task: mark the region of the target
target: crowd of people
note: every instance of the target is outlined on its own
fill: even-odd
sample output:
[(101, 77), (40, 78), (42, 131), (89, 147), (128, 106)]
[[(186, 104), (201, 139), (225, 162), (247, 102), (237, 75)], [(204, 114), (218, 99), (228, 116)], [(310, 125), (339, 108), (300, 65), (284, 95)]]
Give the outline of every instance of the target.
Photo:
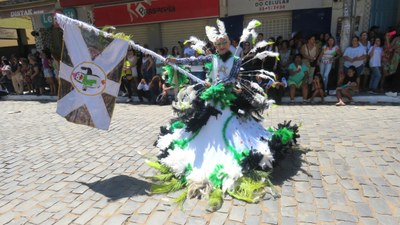
[[(345, 105), (345, 96), (351, 104), (353, 94), (360, 92), (368, 92), (372, 94), (385, 92), (386, 79), (396, 73), (400, 58), (400, 32), (396, 32), (394, 28), (383, 34), (379, 32), (379, 28), (372, 26), (369, 32), (363, 32), (358, 36), (352, 37), (350, 46), (345, 49), (339, 48), (334, 37), (329, 33), (323, 33), (318, 36), (314, 35), (304, 38), (300, 35), (295, 35), (291, 40), (284, 40), (280, 37), (270, 37), (267, 41), (271, 43), (261, 48), (251, 51), (260, 42), (265, 41), (264, 35), (259, 33), (254, 43), (247, 41), (240, 43), (238, 39), (231, 40), (230, 52), (242, 59), (242, 70), (247, 71), (267, 70), (276, 73), (276, 79), (273, 83), (253, 76), (242, 76), (242, 79), (251, 79), (259, 84), (271, 98), (280, 103), (283, 95), (287, 92), (290, 98), (290, 102), (293, 103), (297, 93), (301, 93), (304, 103), (312, 103), (315, 98), (320, 98), (322, 103), (328, 94), (336, 94), (338, 101), (336, 105)], [(14, 55), (9, 59), (3, 55), (0, 66), (2, 71), (0, 80), (1, 88), (11, 94), (40, 94), (57, 95), (57, 74), (59, 66), (59, 59), (48, 50), (45, 49), (39, 53), (29, 55), (25, 58), (19, 58)], [(124, 64), (120, 94), (128, 97), (127, 102), (134, 102), (136, 95), (140, 103), (147, 102), (153, 104), (166, 104), (171, 102), (176, 91), (172, 86), (165, 81), (163, 68), (165, 63), (148, 55), (129, 48)], [(167, 58), (198, 57), (201, 53), (191, 48), (191, 43), (179, 41), (170, 51), (167, 47), (155, 49), (157, 53)], [(192, 63), (187, 68), (191, 73), (204, 81), (207, 71), (202, 64)], [(279, 58), (269, 57), (262, 60), (253, 59), (254, 55), (265, 50), (279, 53)], [(205, 48), (204, 54), (215, 54), (215, 49), (210, 41)], [(344, 67), (340, 68), (340, 58), (343, 62)]]

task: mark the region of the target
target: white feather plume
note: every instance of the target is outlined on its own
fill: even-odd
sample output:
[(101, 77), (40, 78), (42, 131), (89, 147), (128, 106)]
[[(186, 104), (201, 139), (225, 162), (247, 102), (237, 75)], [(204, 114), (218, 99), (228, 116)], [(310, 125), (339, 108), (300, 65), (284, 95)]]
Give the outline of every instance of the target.
[(270, 51), (262, 51), (264, 52), (257, 53), (255, 56), (255, 58), (257, 58), (261, 60), (262, 60), (267, 57), (269, 56), (272, 57), (278, 57), (279, 55), (279, 53)]
[(193, 151), (183, 150), (178, 148), (171, 151), (170, 151), (168, 156), (167, 157), (160, 160), (162, 163), (168, 166), (172, 169), (175, 174), (180, 175), (183, 173), (188, 165), (189, 164), (193, 165), (194, 159), (195, 159), (195, 155)]
[(253, 53), (256, 52), (257, 49), (266, 47), (267, 46), (274, 43), (275, 42), (268, 42), (264, 40), (259, 42), (249, 51)]
[(225, 27), (224, 22), (220, 21), (222, 20), (217, 19), (217, 24), (220, 35), (226, 35), (226, 31)]
[(247, 27), (248, 30), (255, 29), (256, 27), (261, 25), (261, 22), (255, 19), (254, 19), (250, 21)]
[(216, 41), (218, 36), (218, 32), (216, 28), (215, 27), (207, 26), (205, 27), (206, 33), (206, 34), (209, 40), (213, 42), (215, 42)]
[(257, 83), (253, 82), (250, 83), (250, 84), (252, 88), (256, 89), (258, 92), (263, 93), (264, 91)]
[(240, 42), (242, 42), (246, 41), (249, 37), (251, 33), (246, 28), (242, 30), (244, 31), (243, 32), (240, 38)]
[(199, 53), (202, 54), (204, 54), (204, 50), (203, 49), (206, 45), (207, 44), (203, 41), (194, 36), (191, 36), (189, 40), (185, 42), (189, 42), (188, 41), (192, 43), (191, 46), (191, 47)]

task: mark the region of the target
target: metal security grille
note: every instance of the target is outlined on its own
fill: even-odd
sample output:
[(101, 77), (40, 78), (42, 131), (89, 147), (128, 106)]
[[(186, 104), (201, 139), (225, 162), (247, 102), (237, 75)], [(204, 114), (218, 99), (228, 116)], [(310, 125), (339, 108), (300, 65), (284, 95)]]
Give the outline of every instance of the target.
[(274, 37), (281, 36), (285, 39), (289, 39), (291, 37), (292, 27), (292, 11), (286, 12), (280, 12), (270, 13), (254, 14), (246, 15), (244, 18), (244, 22), (243, 26), (246, 27), (249, 22), (253, 19), (259, 20), (263, 24), (255, 30), (259, 33), (264, 33), (264, 38), (267, 39), (270, 37)]
[(186, 40), (190, 38), (190, 36), (195, 36), (200, 39), (206, 41), (208, 40), (205, 33), (205, 27), (207, 24), (207, 19), (201, 19), (199, 20), (193, 20), (173, 22), (163, 23), (161, 25), (161, 40), (162, 46), (167, 47), (171, 50), (173, 46), (178, 46), (178, 41), (182, 41)]
[(125, 26), (117, 27), (116, 32), (116, 33), (121, 32), (122, 32), (128, 35), (132, 35), (132, 40), (133, 38), (134, 42), (143, 46), (144, 44), (148, 43), (148, 32), (147, 25), (135, 25), (133, 26)]

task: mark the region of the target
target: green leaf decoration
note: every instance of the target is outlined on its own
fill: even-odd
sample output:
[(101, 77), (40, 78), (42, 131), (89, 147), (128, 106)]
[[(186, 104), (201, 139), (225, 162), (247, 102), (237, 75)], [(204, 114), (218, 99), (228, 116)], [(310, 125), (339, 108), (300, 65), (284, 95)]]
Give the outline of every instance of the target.
[(153, 194), (157, 194), (173, 192), (181, 189), (185, 187), (185, 184), (180, 181), (179, 179), (173, 178), (168, 182), (164, 182), (160, 183), (159, 184), (155, 183), (151, 185), (151, 193)]
[(187, 198), (188, 188), (185, 188), (181, 194), (173, 201), (178, 204), (179, 204), (181, 208), (183, 208), (183, 204)]
[(223, 193), (221, 189), (220, 188), (216, 188), (212, 190), (209, 195), (208, 206), (209, 207), (208, 210), (211, 211), (215, 211), (221, 208), (221, 207), (223, 203)]
[(169, 181), (173, 178), (175, 174), (171, 172), (172, 173), (160, 174), (149, 176), (145, 176), (145, 178), (150, 179), (154, 181)]
[(217, 164), (214, 169), (214, 171), (210, 174), (209, 179), (209, 180), (213, 185), (216, 188), (220, 188), (222, 186), (222, 182), (224, 178), (228, 176), (228, 174), (226, 172), (222, 171), (224, 167), (223, 166), (222, 164)]
[(147, 164), (151, 167), (159, 171), (163, 174), (167, 174), (171, 173), (171, 171), (169, 167), (158, 162), (151, 161), (147, 161)]
[(181, 129), (186, 127), (186, 123), (185, 125), (182, 121), (178, 120), (179, 121), (175, 121), (171, 126), (170, 129), (173, 133), (175, 129)]
[(268, 183), (264, 181), (259, 181), (255, 180), (250, 177), (249, 177), (244, 176), (239, 178), (236, 182), (236, 186), (235, 187), (232, 191), (228, 191), (228, 194), (232, 196), (233, 197), (246, 202), (252, 203), (256, 203), (262, 200), (263, 196), (265, 195), (266, 191), (264, 190)]
[(279, 129), (275, 131), (273, 135), (278, 137), (281, 140), (282, 144), (286, 144), (290, 141), (292, 140), (293, 136), (293, 131), (290, 130), (285, 127), (280, 129)]
[[(175, 72), (178, 80), (178, 87), (182, 87), (190, 82), (186, 75), (183, 74), (178, 71), (174, 71), (176, 70), (170, 65), (167, 65), (162, 67), (163, 68), (165, 72), (163, 73), (166, 74), (168, 76), (166, 80), (166, 83), (170, 84), (171, 86), (176, 87), (176, 83), (174, 82), (174, 78), (175, 74)], [(188, 70), (183, 66), (179, 66), (179, 67), (188, 72)]]
[(223, 109), (228, 106), (230, 106), (235, 99), (236, 99), (236, 95), (232, 92), (233, 87), (231, 85), (227, 86), (226, 87), (223, 83), (219, 83), (221, 84), (211, 86), (201, 94), (200, 98), (207, 101), (212, 101), (216, 106), (219, 102), (221, 104), (221, 108)]

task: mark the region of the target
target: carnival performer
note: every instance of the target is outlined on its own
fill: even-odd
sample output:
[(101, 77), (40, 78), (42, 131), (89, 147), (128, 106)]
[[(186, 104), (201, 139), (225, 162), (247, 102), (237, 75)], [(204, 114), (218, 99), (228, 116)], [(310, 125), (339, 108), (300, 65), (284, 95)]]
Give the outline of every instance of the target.
[[(209, 210), (215, 210), (221, 207), (223, 195), (228, 194), (235, 198), (249, 202), (259, 202), (272, 185), (265, 171), (269, 171), (283, 159), (298, 136), (296, 125), (292, 126), (288, 123), (281, 124), (276, 128), (265, 128), (261, 125), (263, 110), (268, 108), (270, 104), (262, 89), (256, 83), (240, 78), (241, 59), (235, 56), (229, 51), (230, 43), (223, 23), (217, 19), (218, 29), (214, 27), (206, 27), (207, 36), (213, 43), (218, 53), (188, 58), (167, 58), (167, 63), (188, 64), (195, 61), (200, 62), (209, 70), (204, 85), (197, 84), (181, 89), (173, 106), (176, 116), (168, 126), (161, 127), (161, 133), (155, 144), (160, 148), (157, 162), (148, 161), (149, 165), (159, 170), (161, 174), (151, 176), (152, 180), (160, 181), (153, 184), (151, 193), (164, 193), (184, 189), (183, 193), (178, 197), (177, 202), (183, 202), (186, 198), (203, 197), (209, 198)], [(247, 27), (249, 34), (255, 27), (254, 22)], [(171, 70), (167, 77), (180, 76)], [(200, 46), (192, 43), (192, 47)]]

